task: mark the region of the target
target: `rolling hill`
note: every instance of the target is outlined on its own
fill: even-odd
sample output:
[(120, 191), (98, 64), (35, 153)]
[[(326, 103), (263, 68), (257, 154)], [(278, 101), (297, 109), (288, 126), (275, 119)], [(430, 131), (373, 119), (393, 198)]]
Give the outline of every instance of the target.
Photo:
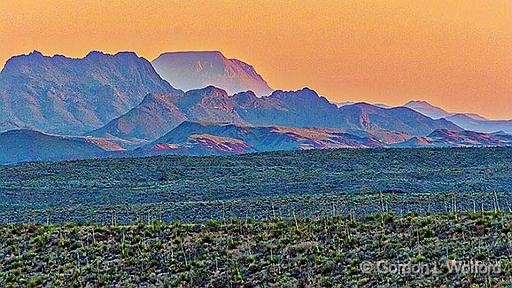
[(324, 149), (333, 148), (358, 148), (381, 147), (385, 144), (375, 138), (356, 136), (339, 130), (314, 128), (295, 128), (274, 126), (268, 127), (261, 127), (243, 126), (225, 123), (191, 122), (186, 121), (159, 139), (138, 150), (144, 154), (158, 154), (213, 155), (236, 154), (252, 152), (287, 150)]
[(392, 147), (412, 148), (425, 147), (497, 147), (512, 146), (512, 135), (500, 134), (490, 134), (471, 131), (451, 131), (442, 129), (432, 132), (429, 136), (414, 137), (404, 142), (392, 145)]
[(0, 164), (4, 164), (33, 161), (52, 161), (78, 159), (86, 159), (106, 156), (111, 153), (123, 151), (123, 149), (118, 145), (103, 139), (86, 137), (68, 136), (52, 135), (33, 130), (22, 129), (8, 131), (0, 134)]

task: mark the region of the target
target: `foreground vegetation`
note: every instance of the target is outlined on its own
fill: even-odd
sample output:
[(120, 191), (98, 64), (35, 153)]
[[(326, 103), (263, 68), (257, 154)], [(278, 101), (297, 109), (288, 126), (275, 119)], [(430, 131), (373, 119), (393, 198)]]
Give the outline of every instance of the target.
[[(0, 287), (87, 287), (110, 286), (249, 287), (410, 286), (491, 287), (512, 285), (512, 148), (466, 148), (460, 149), (348, 149), (318, 151), (279, 152), (223, 157), (160, 157), (74, 161), (54, 163), (30, 163), (0, 167)], [(500, 267), (491, 271), (453, 271), (454, 266), (476, 262)], [(394, 265), (427, 265), (428, 271), (396, 271), (388, 269)]]
[[(0, 286), (56, 286), (73, 287), (115, 285), (126, 287), (136, 287), (142, 285), (200, 287), (275, 286), (279, 287), (334, 286), (412, 286), (491, 287), (512, 285), (512, 265), (510, 256), (512, 249), (512, 215), (498, 212), (467, 212), (425, 215), (421, 216), (414, 213), (399, 217), (392, 213), (370, 214), (362, 218), (338, 216), (315, 219), (305, 219), (294, 217), (289, 219), (275, 218), (265, 221), (256, 221), (245, 219), (206, 222), (193, 224), (167, 223), (156, 221), (150, 224), (116, 225), (85, 225), (71, 224), (57, 225), (13, 224), (0, 226)], [(397, 263), (423, 264), (438, 268), (437, 273), (393, 273), (365, 268), (379, 261), (390, 264)], [(479, 261), (485, 263), (499, 263), (499, 270), (483, 273), (457, 273), (451, 270), (452, 265), (470, 261)]]
[(392, 211), (400, 217), (410, 211), (422, 213), (461, 210), (493, 210), (498, 204), (505, 212), (511, 208), (512, 198), (512, 148), (445, 148), (441, 149), (349, 149), (279, 152), (219, 157), (189, 157), (167, 156), (143, 158), (87, 160), (52, 163), (30, 163), (0, 167), (0, 223), (37, 223), (92, 222), (101, 224), (147, 222), (154, 220), (193, 222), (211, 219), (242, 218), (265, 219), (276, 217), (331, 215), (335, 213), (353, 214), (357, 216), (384, 211)]

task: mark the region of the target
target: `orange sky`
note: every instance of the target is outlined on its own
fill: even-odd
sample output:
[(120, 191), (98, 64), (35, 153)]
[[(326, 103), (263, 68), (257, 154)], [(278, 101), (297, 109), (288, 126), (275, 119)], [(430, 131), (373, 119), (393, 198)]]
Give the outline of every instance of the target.
[(112, 53), (121, 50), (131, 50), (151, 60), (164, 51), (195, 50), (219, 50), (229, 57), (238, 58), (254, 65), (274, 89), (295, 89), (307, 86), (335, 101), (365, 101), (398, 105), (410, 99), (423, 99), (452, 111), (474, 111), (493, 118), (512, 118), (512, 0), (365, 0), (239, 1), (212, 0), (208, 1), (147, 1), (85, 0), (81, 1), (41, 0), (1, 0), (0, 5), (0, 68), (10, 56), (38, 50), (48, 55), (59, 54), (76, 57), (84, 56), (89, 50), (99, 50)]

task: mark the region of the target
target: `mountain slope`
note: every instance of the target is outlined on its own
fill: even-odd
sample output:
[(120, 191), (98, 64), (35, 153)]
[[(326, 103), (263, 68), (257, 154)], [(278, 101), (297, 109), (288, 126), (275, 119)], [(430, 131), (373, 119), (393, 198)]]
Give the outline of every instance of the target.
[(113, 120), (105, 126), (86, 134), (98, 137), (105, 137), (109, 139), (114, 139), (118, 138), (133, 141), (131, 140), (153, 141), (176, 127), (185, 120), (198, 121), (223, 122), (235, 123), (248, 125), (235, 110), (236, 103), (227, 95), (226, 91), (212, 86), (209, 86), (201, 89), (191, 90), (184, 93), (152, 94), (148, 94), (144, 100), (140, 104), (121, 116)]
[(166, 131), (173, 129), (187, 118), (178, 107), (171, 102), (172, 97), (183, 93), (176, 94), (148, 94), (140, 104), (125, 114), (113, 120), (101, 128), (86, 134), (92, 136), (110, 138), (120, 138), (130, 140), (154, 140), (161, 136)]
[(184, 113), (189, 120), (196, 121), (223, 122), (246, 124), (246, 123), (235, 110), (236, 103), (234, 102), (232, 97), (229, 96), (225, 90), (217, 88), (213, 86), (209, 86), (201, 89), (191, 90), (181, 95), (175, 95), (171, 101)]
[(433, 119), (436, 119), (445, 118), (451, 115), (452, 114), (439, 107), (434, 106), (429, 103), (425, 101), (417, 100), (412, 100), (414, 101), (410, 101), (403, 105), (403, 107), (406, 107), (414, 110), (420, 113)]
[(308, 88), (296, 91), (276, 91), (267, 97), (258, 98), (251, 92), (239, 93), (233, 96), (238, 105), (236, 111), (246, 121), (257, 126), (265, 126), (272, 125), (296, 127), (320, 127), (350, 130), (363, 130), (367, 131), (388, 130), (402, 132), (414, 135), (426, 135), (437, 129), (462, 130), (449, 121), (442, 119), (434, 120), (408, 108), (403, 107), (389, 108), (384, 108), (365, 103), (357, 103), (338, 107)]
[(52, 135), (32, 130), (22, 129), (24, 130), (14, 130), (6, 132), (0, 134), (0, 164), (5, 164), (30, 161), (51, 161), (77, 159), (85, 159), (103, 156), (112, 151), (123, 151), (121, 147), (108, 141), (102, 139), (82, 137), (75, 137)]
[(379, 107), (364, 103), (356, 103), (358, 104), (344, 106), (340, 108), (341, 122), (346, 128), (364, 130), (370, 131), (375, 130), (389, 130), (403, 132), (417, 136), (426, 135), (437, 129), (448, 129), (457, 131), (462, 129), (456, 125), (444, 119), (439, 119), (435, 120), (421, 114), (411, 109), (404, 107), (397, 107), (388, 109)]
[(255, 70), (251, 65), (236, 59), (227, 59), (222, 53), (215, 51), (206, 51), (202, 52), (176, 52), (164, 53), (152, 61), (152, 65), (160, 76), (176, 87), (186, 91), (205, 87), (211, 85), (224, 89), (230, 95), (238, 92), (250, 90), (261, 96), (270, 94), (272, 90), (267, 83)]
[(270, 96), (259, 98), (253, 93), (249, 92), (238, 93), (232, 97), (237, 104), (235, 110), (244, 120), (256, 126), (269, 126), (312, 127), (340, 128), (336, 120), (338, 116), (338, 109), (336, 105), (332, 104), (325, 98), (320, 96), (314, 91), (308, 88), (295, 91), (274, 91)]
[(0, 120), (0, 132), (4, 132), (7, 131), (22, 128), (17, 125), (17, 124), (10, 121), (4, 121)]
[(98, 52), (92, 52), (82, 59), (73, 59), (58, 55), (51, 57), (43, 56), (40, 52), (35, 51), (27, 55), (16, 56), (8, 60), (4, 68), (0, 73), (0, 121), (9, 121), (20, 127), (25, 127), (55, 133), (78, 134), (95, 129), (126, 112), (134, 106), (140, 103), (145, 95), (151, 92), (160, 93), (165, 93), (177, 91), (157, 74), (149, 62), (143, 58), (138, 57), (135, 53), (121, 52), (114, 55), (109, 55)]
[(153, 141), (176, 127), (185, 120), (198, 121), (221, 122), (237, 123), (239, 124), (248, 125), (235, 110), (236, 103), (224, 90), (211, 86), (200, 89), (191, 90), (184, 93), (152, 94), (148, 94), (140, 104), (121, 116), (113, 120), (105, 126), (86, 134), (88, 135), (113, 139), (119, 138), (131, 141), (134, 140)]
[[(359, 102), (346, 101), (344, 102), (330, 102), (335, 105), (339, 108), (344, 106), (351, 105), (358, 103), (361, 103)], [(368, 103), (374, 106), (376, 106), (382, 108), (393, 108), (393, 106), (385, 105), (387, 104), (375, 103)]]
[(485, 120), (490, 120), (478, 114), (474, 113), (450, 113), (440, 107), (434, 106), (429, 103), (425, 101), (410, 101), (403, 105), (403, 107), (407, 107), (412, 109), (424, 115), (434, 119), (438, 119), (445, 118), (447, 119), (456, 115), (460, 115), (469, 119), (487, 121)]

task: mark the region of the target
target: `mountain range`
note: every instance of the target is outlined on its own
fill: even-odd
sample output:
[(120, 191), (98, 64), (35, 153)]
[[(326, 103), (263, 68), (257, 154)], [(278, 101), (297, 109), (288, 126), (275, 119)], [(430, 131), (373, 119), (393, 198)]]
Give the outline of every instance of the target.
[(450, 113), (443, 109), (432, 105), (425, 101), (410, 101), (403, 105), (433, 119), (445, 119), (463, 128), (463, 129), (487, 133), (492, 133), (498, 131), (503, 131), (508, 133), (512, 133), (512, 120), (490, 120), (482, 116), (475, 113)]
[(423, 135), (437, 129), (443, 128), (455, 130), (461, 129), (447, 120), (433, 120), (410, 109), (401, 107), (389, 109), (379, 107), (364, 103), (359, 103), (343, 106), (339, 108), (331, 103), (324, 97), (320, 96), (308, 87), (297, 91), (274, 91), (271, 95), (259, 98), (249, 91), (236, 94), (232, 97), (235, 104), (235, 111), (243, 120), (256, 126), (268, 126), (275, 125), (301, 128), (308, 127), (317, 127), (371, 131), (376, 130), (390, 130), (407, 133), (413, 135)]
[[(356, 104), (361, 102), (344, 101), (346, 102), (332, 102), (330, 103), (337, 105), (335, 106), (339, 107)], [(381, 108), (393, 108), (393, 106), (391, 106), (384, 104), (376, 103), (372, 103), (370, 104)]]
[[(465, 130), (487, 133), (491, 133), (501, 131), (512, 134), (512, 120), (491, 120), (475, 113), (451, 113), (441, 108), (422, 100), (413, 100), (404, 104), (403, 106), (411, 109), (433, 119), (444, 119), (449, 121)], [(339, 107), (348, 106), (356, 104), (355, 102), (338, 102), (340, 103), (332, 102)], [(383, 108), (392, 108), (394, 107), (381, 104), (372, 104), (372, 105)]]
[(0, 164), (7, 164), (30, 161), (51, 161), (115, 157), (139, 157), (170, 154), (175, 155), (201, 156), (208, 155), (227, 155), (284, 150), (332, 149), (339, 148), (412, 148), (435, 147), (489, 147), (512, 146), (512, 135), (501, 133), (488, 134), (469, 131), (451, 131), (443, 129), (435, 130), (427, 136), (405, 137), (400, 142), (386, 142), (379, 134), (373, 135), (363, 131), (349, 131), (327, 128), (297, 128), (277, 126), (245, 126), (240, 124), (185, 121), (155, 141), (145, 144), (134, 150), (126, 150), (113, 141), (94, 137), (54, 135), (32, 130), (21, 129), (0, 133)]
[(445, 118), (451, 122), (465, 129), (479, 132), (492, 133), (499, 131), (501, 131), (512, 134), (512, 120), (483, 120), (478, 117), (472, 117), (471, 114), (454, 114)]
[[(49, 57), (35, 51), (29, 54), (12, 57), (0, 73), (0, 131), (11, 131), (0, 134), (2, 163), (36, 160), (82, 159), (96, 157), (140, 156), (157, 154), (216, 155), (282, 150), (341, 148), (471, 146), (498, 146), (509, 145), (510, 121), (488, 120), (476, 114), (453, 114), (423, 101), (411, 101), (400, 107), (363, 103), (332, 103), (311, 89), (305, 88), (295, 91), (272, 90), (259, 74), (248, 64), (235, 59), (228, 59), (218, 52), (194, 52), (164, 53), (151, 63), (131, 52), (122, 52), (112, 55), (92, 51), (81, 60), (58, 55)], [(213, 85), (227, 86), (228, 91)], [(186, 92), (173, 87), (185, 88)]]
[[(103, 127), (86, 135), (108, 138), (112, 136), (129, 140), (153, 141), (186, 120), (191, 121), (224, 122), (254, 126), (280, 126), (300, 128), (317, 127), (361, 131), (365, 131), (371, 134), (380, 131), (394, 131), (397, 138), (394, 142), (403, 141), (403, 134), (415, 136), (425, 135), (437, 129), (462, 130), (456, 125), (443, 119), (434, 120), (406, 107), (383, 108), (364, 103), (359, 103), (343, 106), (339, 108), (320, 96), (313, 90), (306, 88), (296, 91), (274, 91), (270, 96), (258, 97), (252, 92), (243, 92), (230, 96), (224, 90), (211, 86), (201, 89), (191, 90), (185, 93), (171, 93), (157, 96), (149, 95), (137, 106), (125, 114), (115, 119)], [(390, 138), (393, 133), (385, 133)]]
[[(139, 104), (148, 93), (168, 93), (177, 91), (157, 74), (149, 61), (130, 52), (121, 52), (114, 55), (110, 55), (99, 52), (91, 52), (85, 57), (79, 60), (58, 55), (52, 57), (44, 56), (39, 52), (35, 51), (27, 55), (16, 56), (8, 60), (0, 74), (0, 121), (4, 123), (12, 123), (18, 127), (35, 129), (52, 133), (77, 134), (84, 133), (100, 127), (131, 109), (135, 105)], [(1, 125), (3, 130), (10, 129), (9, 126)]]
[(215, 51), (196, 51), (192, 52), (172, 52), (164, 53), (152, 61), (152, 65), (161, 76), (175, 87), (186, 91), (205, 87), (211, 85), (218, 87), (226, 91), (229, 95), (250, 90), (260, 96), (264, 96), (268, 95), (273, 91), (262, 77), (256, 71), (254, 67), (242, 61), (235, 59), (227, 59), (221, 52)]

